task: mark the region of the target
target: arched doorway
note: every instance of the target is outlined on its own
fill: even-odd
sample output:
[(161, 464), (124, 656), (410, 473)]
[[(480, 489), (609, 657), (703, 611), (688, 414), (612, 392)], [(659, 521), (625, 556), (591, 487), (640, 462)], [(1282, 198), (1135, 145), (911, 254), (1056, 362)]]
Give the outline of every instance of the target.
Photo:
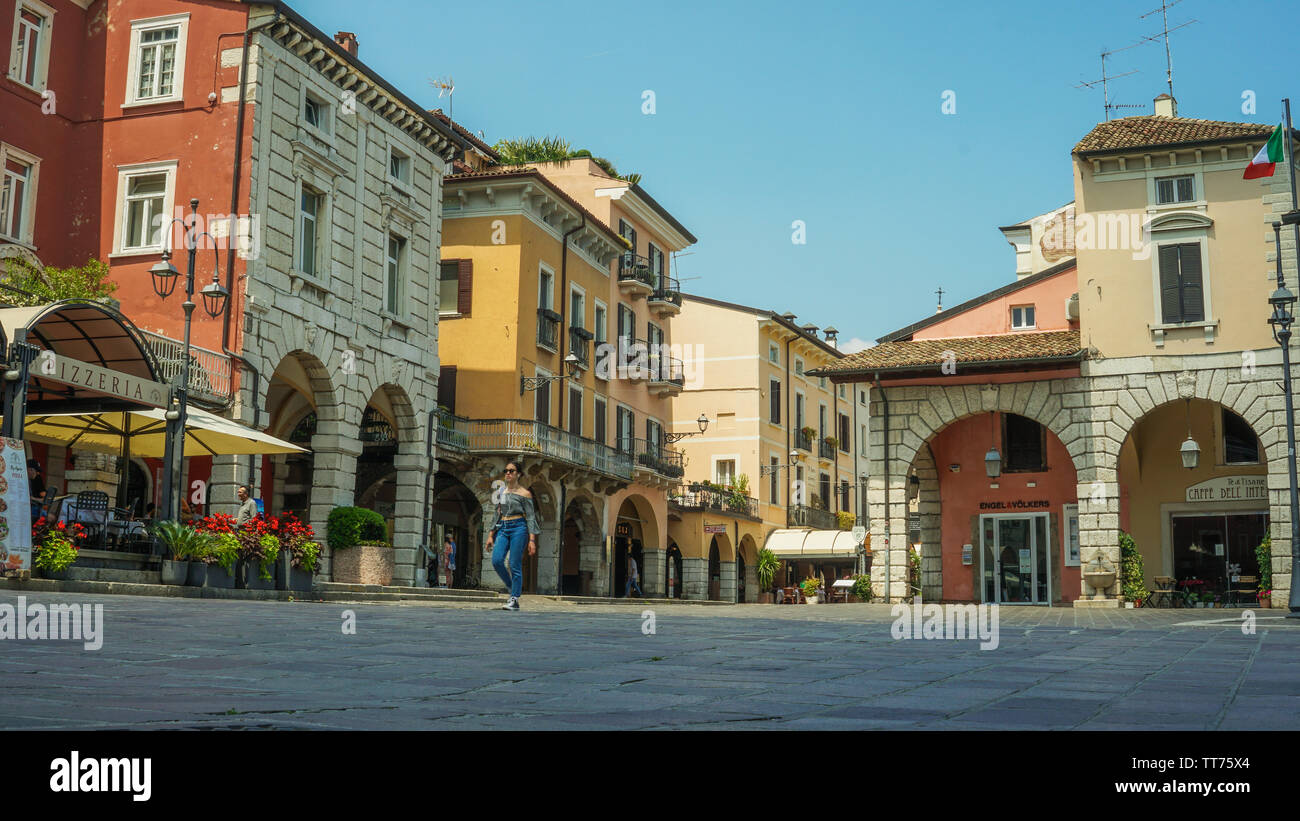
[(309, 411), (295, 424), (288, 437), (288, 441), (308, 449), (305, 453), (288, 454), (277, 458), (276, 475), (278, 482), (280, 502), (275, 509), (292, 512), (301, 520), (307, 521), (310, 513), (314, 465), (314, 454), (310, 451), (311, 441), (317, 430), (317, 417), (315, 411)]
[(676, 543), (671, 542), (667, 551), (665, 591), (668, 598), (682, 598), (682, 554)]
[(742, 553), (738, 552), (736, 559), (736, 603), (744, 603), (746, 600), (746, 586), (745, 577), (746, 567), (744, 557)]
[(570, 499), (565, 513), (560, 550), (557, 588), (562, 595), (590, 595), (593, 588), (595, 569), (598, 565), (598, 555), (601, 545), (601, 534), (600, 521), (593, 503), (583, 496), (575, 496)]
[(715, 534), (710, 541), (708, 564), (708, 599), (714, 601), (721, 600), (721, 563), (718, 538)]
[[(437, 550), (438, 574), (434, 584), (445, 584), (446, 570), (442, 547), (445, 537), (451, 534), (456, 546), (456, 565), (450, 584), (457, 588), (475, 588), (479, 587), (482, 568), (482, 546), (486, 539), (483, 529), (483, 511), (473, 492), (453, 475), (440, 471), (434, 476), (429, 516), (431, 529), (429, 537), (430, 550)], [(420, 567), (428, 568), (428, 556), (419, 557)], [(417, 581), (423, 577), (417, 573)]]
[(362, 451), (357, 461), (355, 505), (377, 511), (391, 524), (395, 517), (397, 473), (395, 463), (397, 448), (396, 420), (388, 413), (376, 406), (374, 397), (363, 413), (358, 438), (362, 444)]
[(640, 585), (644, 591), (645, 586), (644, 523), (637, 506), (632, 499), (628, 498), (622, 503), (614, 527), (614, 552), (613, 563), (614, 585), (613, 596), (623, 597), (628, 593), (628, 560), (629, 556), (636, 561), (638, 569), (642, 571)]
[(736, 601), (740, 603), (757, 601), (759, 592), (756, 572), (757, 550), (754, 538), (747, 533), (741, 540), (740, 545), (737, 550), (737, 594)]

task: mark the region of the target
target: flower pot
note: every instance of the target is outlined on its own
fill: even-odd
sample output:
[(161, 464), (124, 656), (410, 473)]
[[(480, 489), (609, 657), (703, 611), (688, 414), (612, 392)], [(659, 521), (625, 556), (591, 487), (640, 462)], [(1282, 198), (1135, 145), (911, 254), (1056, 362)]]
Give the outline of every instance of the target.
[(39, 569), (39, 577), (50, 580), (57, 580), (61, 581), (68, 580), (69, 576), (69, 571), (65, 568), (64, 570), (56, 571), (45, 569)]
[(161, 583), (165, 585), (185, 585), (188, 576), (190, 561), (161, 560), (160, 575)]
[(1260, 608), (1271, 608), (1271, 601), (1270, 597), (1262, 597), (1258, 599)]
[(235, 574), (238, 570), (238, 564), (232, 567), (232, 571), (228, 571), (219, 564), (211, 564), (207, 566), (203, 587), (215, 589), (233, 589), (237, 586)]
[(759, 593), (758, 599), (758, 603), (763, 604), (771, 604), (773, 601), (773, 593), (769, 592)]
[(353, 547), (332, 552), (333, 581), (341, 583), (387, 586), (391, 583), (394, 570), (394, 551), (390, 545), (358, 545)]
[(819, 602), (818, 596), (814, 595), (812, 596), (806, 596), (804, 601), (808, 604), (813, 605), (820, 603)]
[(286, 591), (290, 589), (289, 584), (291, 574), (292, 554), (287, 551), (282, 550), (277, 556), (272, 573), (274, 580), (274, 589), (282, 591)]
[(189, 564), (189, 571), (185, 583), (188, 586), (201, 587), (205, 586), (208, 573), (209, 565), (201, 561), (191, 561)]
[(290, 568), (289, 583), (288, 590), (297, 592), (308, 592), (312, 590), (314, 573), (298, 568)]
[(274, 568), (269, 568), (272, 572), (272, 578), (264, 579), (261, 575), (261, 560), (252, 560), (240, 560), (236, 567), (236, 587), (240, 589), (257, 590), (276, 590), (276, 585), (274, 575)]
[(1135, 606), (1134, 602), (1130, 601), (1126, 601), (1125, 604), (1125, 608), (1128, 609), (1133, 609)]

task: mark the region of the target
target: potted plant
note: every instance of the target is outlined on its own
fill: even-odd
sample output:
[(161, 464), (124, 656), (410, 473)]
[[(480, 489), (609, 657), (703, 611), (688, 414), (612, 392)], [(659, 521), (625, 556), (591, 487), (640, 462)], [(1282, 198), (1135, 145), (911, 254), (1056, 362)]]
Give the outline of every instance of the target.
[(203, 555), (190, 562), (190, 573), (186, 581), (189, 586), (206, 587), (218, 589), (233, 589), (235, 585), (235, 571), (240, 549), (234, 518), (225, 514), (215, 514), (203, 518), (195, 523), (195, 528), (211, 535), (211, 541)]
[(854, 577), (854, 584), (852, 588), (852, 595), (858, 602), (869, 603), (873, 596), (873, 592), (869, 575), (859, 574)]
[(240, 564), (236, 572), (236, 588), (254, 590), (275, 590), (275, 579), (273, 573), (275, 562), (279, 552), (279, 539), (271, 532), (269, 522), (256, 518), (245, 523), (236, 535), (239, 546), (239, 554)]
[(209, 548), (212, 538), (206, 531), (200, 531), (176, 521), (159, 521), (150, 528), (150, 534), (159, 541), (165, 550), (165, 557), (160, 566), (162, 584), (182, 585), (187, 583), (191, 563), (202, 561)]
[(320, 551), (313, 529), (290, 511), (269, 519), (270, 530), (279, 540), (280, 550), (276, 564), (276, 590), (310, 591), (312, 584), (312, 575), (317, 569)]
[(387, 540), (387, 527), (382, 515), (366, 508), (345, 506), (332, 509), (327, 522), (327, 543), (332, 555), (334, 581), (342, 583), (385, 586), (391, 583), (394, 567), (393, 549)]
[(34, 568), (39, 569), (44, 578), (55, 580), (65, 580), (68, 576), (67, 570), (75, 561), (78, 555), (77, 541), (84, 539), (85, 531), (81, 524), (60, 522), (51, 526), (45, 518), (41, 516), (33, 526), (33, 548), (32, 564)]
[(1142, 556), (1133, 538), (1125, 532), (1121, 531), (1119, 538), (1121, 557), (1120, 577), (1121, 581), (1121, 594), (1126, 602), (1130, 602), (1137, 606), (1149, 596), (1149, 592), (1144, 583), (1144, 565)]
[(760, 591), (758, 603), (769, 604), (773, 602), (773, 585), (776, 573), (780, 565), (780, 561), (770, 549), (764, 548), (757, 553), (756, 570)]
[(808, 604), (818, 604), (818, 591), (821, 585), (821, 580), (815, 577), (809, 577), (803, 581), (800, 585), (801, 590)]
[(845, 511), (837, 511), (837, 520), (838, 528), (843, 531), (851, 531), (856, 523), (856, 517), (853, 513)]
[(824, 440), (829, 447), (833, 449), (837, 447), (839, 443), (837, 437), (831, 436), (827, 436)]
[(1271, 534), (1267, 534), (1255, 550), (1257, 562), (1259, 568), (1257, 593), (1260, 607), (1265, 608), (1271, 607), (1272, 582), (1271, 547)]

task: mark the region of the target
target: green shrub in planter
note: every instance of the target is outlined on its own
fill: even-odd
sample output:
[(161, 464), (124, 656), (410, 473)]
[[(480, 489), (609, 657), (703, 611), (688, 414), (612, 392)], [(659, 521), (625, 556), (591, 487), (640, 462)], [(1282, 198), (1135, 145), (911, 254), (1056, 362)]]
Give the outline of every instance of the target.
[(1145, 601), (1150, 594), (1144, 583), (1144, 566), (1141, 554), (1133, 538), (1125, 532), (1121, 531), (1119, 541), (1121, 556), (1121, 593), (1125, 600), (1135, 602)]
[(380, 514), (372, 510), (360, 507), (343, 506), (334, 508), (329, 515), (327, 522), (327, 543), (331, 550), (344, 550), (355, 546), (363, 542), (386, 542), (387, 536), (386, 522)]
[(1257, 589), (1261, 594), (1272, 591), (1271, 542), (1271, 534), (1266, 534), (1263, 540), (1255, 549), (1259, 570)]
[(767, 592), (772, 590), (774, 578), (780, 564), (779, 560), (770, 549), (764, 548), (757, 553), (756, 573), (761, 591)]
[(870, 602), (873, 595), (871, 584), (870, 576), (866, 575), (856, 575), (854, 578), (854, 584), (852, 588), (853, 595), (861, 602)]
[(823, 582), (818, 577), (809, 577), (802, 582), (800, 586), (804, 596), (810, 598), (817, 595), (817, 592)]

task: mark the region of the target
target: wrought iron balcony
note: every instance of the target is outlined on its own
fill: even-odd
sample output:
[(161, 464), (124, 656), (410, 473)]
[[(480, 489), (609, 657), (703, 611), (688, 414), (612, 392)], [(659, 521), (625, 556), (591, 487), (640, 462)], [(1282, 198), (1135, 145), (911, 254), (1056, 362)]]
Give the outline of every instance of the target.
[(648, 299), (650, 306), (661, 315), (674, 315), (680, 312), (682, 301), (682, 297), (679, 283), (676, 278), (668, 276), (659, 277), (654, 291)]
[(713, 511), (761, 520), (758, 499), (735, 491), (693, 484), (689, 486), (680, 486), (669, 493), (669, 502), (680, 510), (689, 511)]
[(560, 323), (560, 315), (551, 309), (545, 308), (538, 308), (538, 325), (537, 344), (547, 348), (552, 351), (558, 351), (558, 343)]
[[(223, 405), (230, 401), (233, 389), (231, 360), (226, 355), (190, 344), (189, 398), (196, 400), (201, 404)], [(142, 336), (150, 347), (161, 369), (160, 380), (169, 383), (179, 383), (184, 363), (184, 342), (157, 333), (140, 330)]]
[(682, 452), (668, 446), (645, 439), (632, 440), (635, 457), (636, 465), (643, 468), (647, 468), (663, 476), (676, 479), (680, 479), (684, 474), (684, 460)]
[(620, 289), (626, 292), (630, 292), (633, 296), (653, 293), (655, 289), (655, 279), (648, 258), (628, 252), (619, 257), (618, 274)]
[(820, 530), (835, 530), (839, 529), (838, 517), (833, 512), (816, 507), (801, 505), (792, 505), (787, 508), (787, 527), (807, 527)]
[(569, 349), (577, 357), (579, 366), (585, 369), (590, 367), (590, 357), (592, 333), (583, 328), (571, 327), (569, 331)]
[[(530, 453), (573, 465), (582, 466), (624, 480), (631, 480), (633, 472), (632, 455), (555, 427), (535, 421), (511, 419), (473, 420), (440, 414), (439, 427), (440, 446), (451, 452), (492, 453), (515, 456)], [(443, 435), (449, 436), (449, 444), (443, 445)]]
[(652, 353), (649, 358), (650, 386), (661, 395), (678, 393), (684, 389), (684, 367), (681, 359), (664, 354), (656, 354)]
[(795, 447), (801, 450), (811, 453), (813, 449), (812, 444), (812, 436), (803, 430), (799, 429), (794, 431), (794, 437)]
[(835, 456), (834, 447), (823, 438), (818, 440), (818, 453), (820, 459), (833, 460)]

